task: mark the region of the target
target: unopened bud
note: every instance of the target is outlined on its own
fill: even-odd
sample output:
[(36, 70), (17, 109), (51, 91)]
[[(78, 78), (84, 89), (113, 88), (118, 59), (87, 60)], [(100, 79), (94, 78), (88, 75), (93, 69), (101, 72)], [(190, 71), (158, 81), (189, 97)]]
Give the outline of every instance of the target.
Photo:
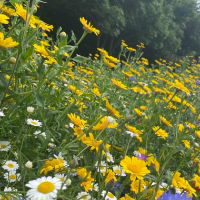
[(71, 179), (67, 179), (65, 183), (66, 183), (67, 186), (70, 186), (71, 184)]
[(28, 107), (27, 108), (27, 112), (32, 113), (34, 112), (34, 107), (30, 107), (32, 106)]
[(15, 64), (16, 62), (16, 58), (14, 57), (10, 57), (9, 61), (11, 64)]
[(30, 169), (34, 166), (33, 165), (31, 161), (27, 161), (25, 164), (25, 168), (26, 167)]
[(60, 37), (66, 37), (68, 35), (64, 32), (61, 32), (60, 35)]

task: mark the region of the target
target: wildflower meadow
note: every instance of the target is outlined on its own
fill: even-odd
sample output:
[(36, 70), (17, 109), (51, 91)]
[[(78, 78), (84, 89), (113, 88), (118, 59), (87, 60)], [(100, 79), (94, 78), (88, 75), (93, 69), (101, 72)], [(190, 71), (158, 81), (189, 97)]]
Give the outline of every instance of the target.
[[(67, 34), (61, 29), (55, 30), (53, 26), (44, 22), (37, 17), (36, 13), (39, 8), (39, 0), (28, 1), (18, 0), (12, 0), (8, 3), (1, 0), (0, 5), (0, 174), (0, 200), (142, 200), (200, 200), (200, 63), (192, 57), (188, 56), (176, 62), (171, 62), (163, 59), (157, 60), (152, 64), (142, 55), (146, 44), (140, 43), (135, 47), (130, 47), (125, 41), (121, 41), (121, 49), (117, 57), (113, 57), (105, 49), (97, 48), (97, 54), (91, 54), (87, 57), (79, 55), (76, 52), (81, 42), (92, 34), (99, 38), (101, 31), (82, 16), (78, 22), (83, 26), (81, 38), (77, 38), (73, 32)], [(51, 37), (52, 32), (56, 33), (56, 39)]]

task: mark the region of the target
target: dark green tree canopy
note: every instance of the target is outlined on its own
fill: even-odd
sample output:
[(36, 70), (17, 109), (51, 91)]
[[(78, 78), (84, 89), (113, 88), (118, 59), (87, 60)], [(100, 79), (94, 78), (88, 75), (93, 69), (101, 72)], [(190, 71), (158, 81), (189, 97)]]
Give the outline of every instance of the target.
[(146, 47), (145, 52), (147, 57), (154, 59), (157, 58), (162, 57), (174, 59), (184, 55), (199, 55), (200, 51), (200, 16), (198, 2), (194, 0), (114, 0), (61, 0), (57, 1), (53, 0), (48, 0), (47, 4), (42, 4), (39, 14), (43, 19), (57, 28), (60, 26), (68, 33), (72, 30), (78, 35), (82, 33), (82, 28), (79, 22), (79, 18), (83, 16), (91, 22), (96, 27), (101, 30), (101, 37), (92, 36), (87, 40), (85, 42), (82, 47), (83, 54), (94, 51), (97, 46), (105, 48), (115, 54), (119, 48), (120, 42), (123, 38), (130, 46), (134, 46), (140, 42), (144, 42)]

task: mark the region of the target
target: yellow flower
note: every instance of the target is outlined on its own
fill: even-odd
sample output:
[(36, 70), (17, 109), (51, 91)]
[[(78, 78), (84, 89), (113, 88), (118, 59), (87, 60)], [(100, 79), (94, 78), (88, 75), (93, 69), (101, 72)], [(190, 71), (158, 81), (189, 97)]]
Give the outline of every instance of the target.
[(182, 132), (184, 128), (184, 125), (182, 124), (178, 124), (178, 128), (180, 132)]
[(0, 23), (4, 24), (8, 24), (10, 22), (8, 21), (9, 17), (3, 14), (0, 14)]
[(119, 200), (135, 200), (135, 199), (131, 197), (127, 194), (125, 194), (125, 196), (120, 198)]
[(176, 171), (172, 179), (172, 184), (174, 188), (180, 190), (182, 192), (186, 190), (187, 191), (189, 196), (196, 196), (196, 190), (193, 188), (191, 186), (187, 180), (183, 177), (181, 177), (181, 173), (177, 171)]
[(152, 163), (154, 166), (156, 171), (159, 172), (160, 168), (160, 164), (159, 163), (153, 155), (154, 154), (149, 154), (147, 158), (147, 162), (146, 160), (148, 166), (150, 166)]
[(97, 88), (93, 88), (92, 91), (96, 96), (100, 97), (101, 95), (101, 94), (98, 88), (96, 87)]
[(108, 59), (105, 58), (107, 57), (103, 57), (103, 60), (106, 65), (110, 68), (111, 68), (111, 69), (116, 67), (116, 65), (108, 60)]
[(199, 139), (200, 137), (200, 130), (196, 130), (195, 133), (196, 134)]
[(200, 189), (200, 176), (196, 174), (195, 174), (192, 180), (194, 183), (195, 187)]
[(159, 126), (155, 126), (151, 129), (153, 129), (156, 135), (164, 139), (165, 139), (168, 137), (168, 133), (164, 130), (159, 127)]
[(82, 91), (77, 89), (76, 86), (72, 85), (69, 85), (68, 87), (71, 91), (79, 96), (80, 96), (84, 93)]
[(122, 89), (127, 90), (127, 86), (122, 83), (121, 81), (114, 79), (111, 80), (113, 84), (117, 86), (117, 87)]
[(35, 44), (33, 45), (36, 52), (40, 53), (42, 57), (47, 58), (49, 55), (45, 47), (46, 46), (40, 45), (42, 46)]
[(124, 172), (128, 173), (132, 176), (130, 177), (133, 182), (134, 180), (135, 182), (136, 178), (140, 180), (142, 180), (145, 175), (150, 173), (150, 172), (146, 166), (146, 165), (145, 161), (141, 160), (140, 160), (137, 158), (133, 156), (132, 158), (131, 158), (127, 156), (124, 156), (126, 157), (122, 160), (121, 160), (120, 164), (123, 168)]
[(74, 115), (76, 114), (71, 113), (66, 115), (70, 118), (70, 119), (72, 123), (73, 123), (80, 128), (85, 128), (87, 125), (87, 121), (83, 120), (78, 116)]
[(91, 132), (90, 134), (89, 132), (89, 137), (83, 136), (81, 139), (82, 142), (88, 146), (91, 146), (91, 150), (96, 150), (98, 153), (99, 145), (103, 143), (103, 141), (101, 140), (96, 140)]
[(87, 193), (90, 189), (94, 188), (93, 187), (93, 184), (94, 178), (91, 177), (91, 173), (89, 170), (89, 172), (84, 168), (80, 168), (76, 170), (78, 171), (77, 172), (78, 176), (82, 179), (84, 179), (84, 182), (81, 183), (81, 187), (82, 185)]
[(190, 142), (187, 140), (182, 140), (183, 145), (184, 143), (185, 148), (190, 149)]
[(0, 10), (5, 14), (9, 16), (16, 16), (18, 15), (14, 12), (16, 11), (11, 8), (4, 6), (2, 7), (0, 7)]
[(106, 128), (115, 128), (119, 125), (118, 124), (114, 119), (109, 116), (105, 116), (99, 121), (101, 122), (98, 122), (95, 126), (94, 125), (92, 129), (95, 130), (102, 130)]
[(91, 22), (87, 22), (87, 21), (83, 16), (82, 18), (81, 16), (80, 21), (82, 24), (84, 29), (89, 33), (94, 33), (95, 35), (99, 35), (100, 34), (100, 30), (97, 29), (93, 27), (90, 23)]
[(106, 175), (105, 183), (110, 183), (108, 182), (112, 181), (116, 182), (117, 180), (117, 179), (114, 172), (110, 169), (107, 171), (107, 177)]
[(143, 180), (136, 180), (132, 182), (131, 185), (131, 191), (137, 194), (140, 192), (144, 191), (144, 190), (146, 186), (146, 182)]
[(112, 113), (115, 117), (120, 118), (123, 116), (118, 112), (120, 111), (118, 111), (111, 105), (107, 99), (106, 100), (106, 107), (109, 112)]
[(19, 43), (15, 41), (12, 41), (14, 40), (10, 37), (6, 38), (4, 38), (4, 35), (1, 31), (0, 34), (0, 48), (11, 48), (17, 46)]
[(159, 117), (162, 122), (166, 125), (172, 127), (172, 126), (171, 122), (166, 119), (166, 118), (161, 115)]
[(190, 94), (190, 90), (184, 86), (184, 84), (177, 80), (175, 80), (175, 83), (172, 83), (172, 87), (174, 87), (186, 93), (186, 94)]
[(65, 166), (64, 160), (61, 158), (54, 158), (56, 159), (46, 160), (44, 164), (44, 165), (40, 171), (41, 175), (43, 172), (45, 175), (49, 172), (52, 171), (56, 172), (56, 173), (64, 170)]

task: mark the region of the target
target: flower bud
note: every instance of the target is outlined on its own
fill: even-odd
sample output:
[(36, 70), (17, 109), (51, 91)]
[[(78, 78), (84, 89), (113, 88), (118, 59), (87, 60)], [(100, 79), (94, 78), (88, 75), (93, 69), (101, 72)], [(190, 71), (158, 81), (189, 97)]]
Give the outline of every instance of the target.
[(30, 169), (34, 166), (33, 165), (31, 161), (27, 161), (25, 164), (25, 168), (26, 167)]
[(66, 37), (68, 35), (64, 32), (62, 32), (58, 35), (60, 35), (60, 37)]
[(71, 184), (71, 179), (67, 179), (65, 183), (66, 183), (67, 186), (70, 186)]
[(32, 106), (28, 107), (27, 108), (27, 112), (32, 113), (34, 112), (34, 107), (30, 107)]
[(16, 62), (16, 58), (14, 57), (10, 57), (9, 61), (11, 64), (15, 64)]

